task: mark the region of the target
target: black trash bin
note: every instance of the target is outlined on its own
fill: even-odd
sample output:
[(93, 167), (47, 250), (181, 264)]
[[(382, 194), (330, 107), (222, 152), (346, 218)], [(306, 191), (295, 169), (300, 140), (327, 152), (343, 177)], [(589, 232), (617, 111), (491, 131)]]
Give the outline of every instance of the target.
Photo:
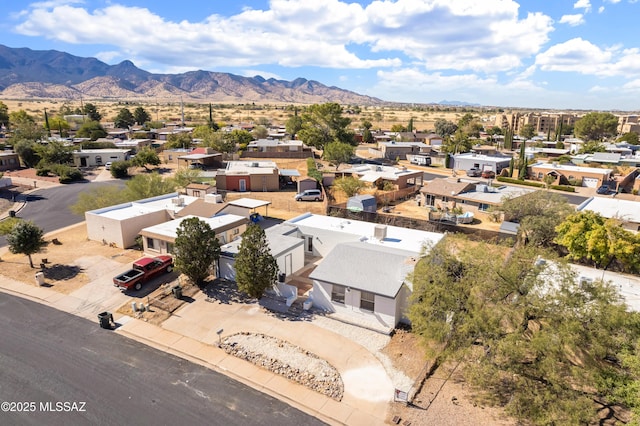
[(279, 282), (284, 283), (286, 279), (286, 274), (284, 273), (279, 273), (278, 277), (279, 281)]
[(16, 217), (16, 212), (13, 210), (9, 210), (9, 216), (13, 218), (14, 217)]
[(181, 299), (182, 297), (182, 287), (179, 285), (177, 285), (172, 288), (172, 290), (173, 294), (176, 299)]
[(99, 323), (101, 328), (107, 329), (111, 329), (112, 327), (113, 317), (111, 313), (107, 312), (103, 312), (98, 314)]

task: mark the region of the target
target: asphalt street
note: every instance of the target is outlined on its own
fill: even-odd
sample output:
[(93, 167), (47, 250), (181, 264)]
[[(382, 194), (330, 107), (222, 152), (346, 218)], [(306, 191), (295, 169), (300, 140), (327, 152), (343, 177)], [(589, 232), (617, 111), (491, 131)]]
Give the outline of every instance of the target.
[(239, 425), (321, 425), (320, 421), (280, 401), (206, 368), (154, 349), (110, 331), (99, 328), (99, 324), (27, 300), (0, 293), (0, 424), (11, 425), (131, 425), (140, 424)]
[[(36, 190), (28, 195), (28, 201), (24, 207), (18, 212), (17, 216), (22, 219), (32, 221), (46, 233), (82, 222), (84, 219), (84, 215), (77, 215), (71, 212), (70, 206), (77, 202), (79, 194), (101, 186), (116, 185), (124, 186), (123, 181), (109, 181), (107, 182), (84, 182), (58, 186), (50, 188)], [(3, 235), (0, 239), (0, 247), (6, 246), (6, 240)]]

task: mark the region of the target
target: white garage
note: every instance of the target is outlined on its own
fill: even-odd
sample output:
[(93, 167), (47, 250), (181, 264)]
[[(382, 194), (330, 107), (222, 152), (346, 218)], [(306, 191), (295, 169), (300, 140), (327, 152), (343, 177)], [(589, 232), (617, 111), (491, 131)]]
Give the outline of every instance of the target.
[(597, 188), (599, 185), (600, 180), (596, 178), (584, 177), (583, 176), (582, 182), (582, 186), (584, 187), (593, 188)]

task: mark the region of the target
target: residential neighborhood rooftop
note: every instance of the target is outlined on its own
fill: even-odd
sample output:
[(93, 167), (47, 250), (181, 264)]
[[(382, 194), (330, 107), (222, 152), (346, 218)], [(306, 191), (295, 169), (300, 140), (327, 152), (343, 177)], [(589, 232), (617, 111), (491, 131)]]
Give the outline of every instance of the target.
[(607, 197), (591, 197), (577, 207), (577, 211), (589, 210), (597, 213), (606, 218), (616, 218), (625, 221), (640, 223), (640, 202)]
[[(335, 217), (318, 215), (307, 213), (284, 222), (296, 226), (302, 226), (354, 235), (359, 237), (360, 241), (381, 246), (403, 250), (416, 254), (420, 254), (424, 246), (433, 246), (443, 238), (443, 234), (431, 232), (386, 225), (381, 225), (373, 223)], [(382, 239), (375, 238), (376, 226), (386, 226), (386, 237)]]
[(530, 166), (533, 167), (551, 170), (564, 170), (585, 173), (589, 173), (606, 175), (610, 175), (613, 171), (612, 169), (596, 168), (576, 166), (573, 165), (559, 164), (538, 162)]
[(160, 236), (175, 239), (177, 236), (177, 230), (182, 222), (184, 220), (196, 217), (200, 220), (206, 223), (214, 230), (223, 230), (233, 225), (241, 223), (246, 223), (247, 219), (244, 217), (232, 214), (224, 214), (208, 218), (193, 216), (187, 216), (178, 219), (172, 220), (156, 225), (145, 228), (140, 232), (141, 235), (150, 236)]
[[(121, 220), (150, 213), (155, 211), (170, 210), (176, 212), (198, 199), (198, 197), (187, 196), (176, 193), (173, 193), (164, 195), (127, 203), (112, 206), (87, 212), (88, 213), (98, 215), (112, 219)], [(175, 200), (181, 200), (177, 204)]]

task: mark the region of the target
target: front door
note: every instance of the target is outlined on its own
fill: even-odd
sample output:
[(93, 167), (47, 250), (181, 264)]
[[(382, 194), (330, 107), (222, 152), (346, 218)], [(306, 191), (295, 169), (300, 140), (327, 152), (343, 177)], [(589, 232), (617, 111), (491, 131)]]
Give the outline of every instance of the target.
[(246, 190), (246, 180), (244, 179), (240, 179), (239, 182), (239, 191), (241, 192), (245, 192)]

